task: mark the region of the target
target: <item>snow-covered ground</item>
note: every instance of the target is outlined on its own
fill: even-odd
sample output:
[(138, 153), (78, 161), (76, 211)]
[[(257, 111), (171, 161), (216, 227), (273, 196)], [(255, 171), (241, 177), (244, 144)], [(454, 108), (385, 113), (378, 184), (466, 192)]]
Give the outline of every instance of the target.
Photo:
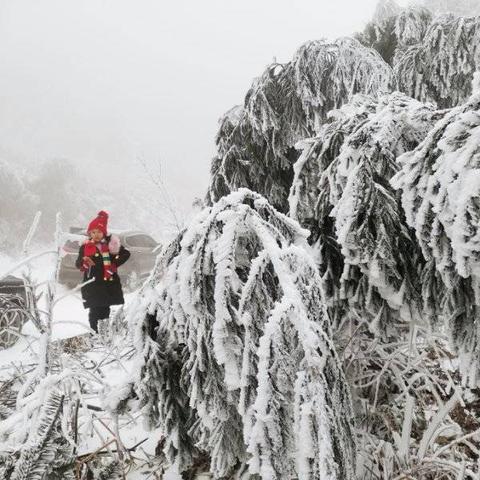
[[(56, 301), (53, 313), (52, 344), (75, 345), (62, 353), (62, 362), (65, 367), (73, 369), (85, 369), (92, 378), (93, 390), (85, 393), (85, 402), (100, 409), (86, 412), (83, 425), (79, 426), (80, 438), (84, 439), (79, 452), (80, 455), (93, 452), (107, 443), (112, 438), (113, 424), (112, 417), (103, 409), (103, 401), (110, 392), (114, 392), (127, 379), (131, 367), (133, 350), (128, 335), (115, 337), (108, 334), (105, 338), (97, 338), (91, 346), (85, 343), (85, 333), (89, 332), (88, 319), (88, 311), (84, 309), (79, 292), (73, 292), (62, 285), (56, 285)], [(142, 424), (142, 419), (138, 413), (120, 418), (119, 422), (121, 442), (128, 449), (140, 444), (131, 454), (135, 460), (136, 467), (128, 472), (127, 478), (131, 480), (154, 478), (146, 460), (155, 456), (155, 448), (161, 437), (161, 431), (146, 431)], [(10, 348), (0, 351), (0, 381), (11, 377), (14, 371), (25, 371), (35, 364), (38, 351), (40, 334), (32, 322), (24, 324), (22, 336), (16, 344)], [(54, 267), (51, 256), (33, 262), (32, 276), (37, 283), (45, 282), (51, 275)], [(0, 255), (0, 275), (10, 269), (16, 264), (17, 260)], [(173, 468), (164, 476), (165, 480), (175, 480), (180, 478)], [(39, 302), (39, 309), (45, 308), (45, 296)], [(133, 294), (126, 294), (127, 305)], [(113, 306), (112, 315), (119, 308)], [(91, 422), (84, 421), (90, 416)], [(13, 274), (17, 275), (21, 274), (21, 270)]]

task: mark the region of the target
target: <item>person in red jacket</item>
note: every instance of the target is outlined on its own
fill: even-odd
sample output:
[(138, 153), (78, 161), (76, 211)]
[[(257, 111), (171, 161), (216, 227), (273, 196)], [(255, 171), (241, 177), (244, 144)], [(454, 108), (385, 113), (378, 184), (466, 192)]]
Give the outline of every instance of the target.
[(127, 261), (131, 253), (121, 245), (118, 237), (107, 233), (108, 214), (104, 211), (100, 211), (95, 219), (90, 222), (87, 229), (88, 239), (81, 245), (76, 263), (77, 268), (84, 272), (83, 282), (95, 279), (81, 288), (84, 307), (89, 309), (89, 319), (90, 327), (98, 333), (98, 321), (109, 318), (110, 312), (110, 306), (124, 304), (124, 298), (120, 279), (117, 272), (118, 267)]

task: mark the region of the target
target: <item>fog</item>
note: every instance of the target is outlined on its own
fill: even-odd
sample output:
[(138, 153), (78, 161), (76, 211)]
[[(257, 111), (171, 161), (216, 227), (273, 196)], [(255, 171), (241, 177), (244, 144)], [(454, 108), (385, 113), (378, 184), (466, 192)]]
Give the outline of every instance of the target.
[[(222, 0), (185, 1), (119, 0), (1, 0), (0, 6), (0, 155), (2, 160), (29, 169), (52, 159), (68, 160), (91, 181), (91, 204), (81, 216), (87, 218), (106, 205), (101, 205), (102, 188), (107, 192), (119, 186), (118, 205), (127, 205), (134, 199), (141, 199), (139, 208), (156, 191), (137, 159), (154, 166), (161, 161), (163, 178), (176, 209), (188, 211), (194, 197), (203, 197), (206, 190), (218, 118), (233, 105), (241, 103), (252, 80), (273, 60), (288, 61), (302, 42), (323, 37), (334, 38), (360, 31), (373, 14), (377, 0), (263, 0), (234, 2)], [(117, 219), (118, 223), (135, 223), (135, 218)], [(50, 190), (54, 194), (56, 187), (53, 183)]]

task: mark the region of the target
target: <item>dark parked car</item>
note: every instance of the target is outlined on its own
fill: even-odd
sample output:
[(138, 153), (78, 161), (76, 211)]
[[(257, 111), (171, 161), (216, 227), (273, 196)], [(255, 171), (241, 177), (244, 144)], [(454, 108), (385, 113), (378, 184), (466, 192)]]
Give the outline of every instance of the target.
[(0, 280), (0, 350), (10, 347), (15, 344), (19, 337), (24, 323), (28, 320), (27, 301), (27, 295), (23, 280), (19, 278), (10, 275)]
[(0, 294), (16, 295), (22, 298), (25, 304), (27, 300), (27, 296), (23, 279), (21, 279), (11, 275), (10, 275), (0, 280)]
[[(150, 235), (140, 231), (112, 231), (108, 232), (117, 235), (120, 239), (122, 245), (129, 250), (131, 254), (130, 258), (124, 265), (120, 267), (118, 272), (123, 284), (128, 288), (129, 282), (133, 279), (142, 279), (146, 278), (153, 268), (158, 251), (159, 245)], [(83, 229), (72, 227), (70, 230), (70, 239), (64, 244), (59, 274), (59, 282), (72, 288), (81, 283), (83, 275), (76, 267), (75, 264), (81, 243), (86, 240)]]

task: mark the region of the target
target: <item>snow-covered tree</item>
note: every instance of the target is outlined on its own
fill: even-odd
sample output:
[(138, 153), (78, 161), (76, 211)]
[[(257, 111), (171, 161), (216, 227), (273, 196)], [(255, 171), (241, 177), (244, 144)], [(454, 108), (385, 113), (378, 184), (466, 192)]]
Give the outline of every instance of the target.
[(420, 43), (424, 37), (427, 29), (432, 20), (432, 16), (429, 10), (416, 6), (412, 6), (408, 8), (400, 8), (393, 2), (388, 1), (386, 2), (380, 2), (373, 20), (368, 24), (362, 33), (357, 34), (356, 38), (364, 45), (377, 50), (385, 61), (390, 65), (395, 64), (395, 56), (410, 46), (415, 45)]
[[(330, 324), (324, 309), (318, 273), (305, 238), (307, 234), (297, 223), (278, 212), (261, 196), (246, 189), (242, 189), (223, 198), (202, 213), (175, 244), (160, 257), (155, 270), (131, 311), (130, 323), (135, 333), (137, 364), (133, 383), (126, 387), (124, 400), (135, 394), (141, 405), (147, 406), (150, 420), (161, 424), (166, 436), (166, 454), (171, 461), (179, 460), (181, 471), (187, 471), (199, 455), (207, 455), (214, 478), (227, 478), (234, 474), (258, 475), (263, 479), (353, 479), (355, 450), (349, 392), (331, 338)], [(154, 334), (147, 324), (153, 321), (159, 322)]]
[(480, 15), (480, 3), (476, 0), (422, 0), (420, 3), (432, 12), (436, 14), (452, 13), (456, 15), (465, 17), (470, 16), (476, 16)]
[(421, 101), (434, 102), (441, 108), (448, 108), (459, 104), (466, 100), (471, 93), (471, 81), (473, 74), (479, 67), (479, 54), (478, 47), (479, 43), (480, 25), (478, 18), (458, 18), (452, 15), (436, 17), (428, 28), (422, 41), (406, 49), (398, 54), (394, 63), (394, 69), (398, 84), (398, 88), (403, 92)]
[(366, 48), (354, 39), (343, 38), (334, 42), (320, 41), (308, 42), (299, 49), (291, 62), (283, 65), (277, 64), (269, 66), (262, 76), (255, 81), (246, 96), (244, 106), (231, 109), (221, 120), (216, 140), (217, 154), (212, 163), (212, 176), (208, 196), (209, 204), (213, 203), (223, 196), (241, 187), (247, 187), (264, 195), (275, 208), (285, 212), (288, 208), (287, 199), (292, 177), (292, 166), (298, 157), (294, 148), (296, 141), (314, 135), (326, 120), (328, 112), (343, 105), (356, 93), (376, 94), (392, 87), (392, 73), (390, 68), (373, 49)]
[(29, 189), (26, 181), (26, 177), (20, 168), (16, 168), (4, 160), (0, 158), (0, 243), (3, 253), (10, 252), (19, 248), (18, 241), (18, 237), (23, 238), (28, 231), (29, 223), (36, 211), (35, 201), (35, 197)]
[[(429, 318), (441, 316), (449, 322), (454, 343), (467, 362), (467, 366), (477, 367), (479, 361), (478, 350), (480, 343), (478, 328), (480, 299), (479, 282), (480, 239), (478, 229), (480, 218), (480, 202), (479, 157), (478, 150), (480, 123), (480, 77), (476, 74), (475, 92), (467, 103), (450, 111), (435, 127), (415, 150), (406, 153), (399, 159), (402, 169), (392, 180), (392, 184), (402, 192), (402, 204), (408, 224), (415, 229), (417, 239), (425, 258), (432, 263), (441, 278), (436, 277), (435, 269), (429, 273), (430, 281), (424, 288), (425, 304)], [(475, 382), (476, 371), (472, 371), (472, 378)], [(475, 362), (470, 362), (473, 355)], [(438, 303), (430, 299), (438, 299)]]
[[(478, 5), (474, 8), (466, 3), (443, 1), (433, 0), (414, 4), (402, 9), (388, 1), (380, 3), (378, 9), (379, 13), (356, 38), (364, 45), (378, 51), (386, 62), (393, 67), (397, 89), (423, 102), (435, 102), (439, 108), (447, 108), (458, 105), (467, 99), (471, 92), (470, 85), (472, 76), (479, 66), (479, 22), (477, 17), (465, 17), (460, 15), (469, 15), (480, 14)], [(451, 14), (435, 15), (441, 12), (445, 13), (451, 11)]]
[(402, 9), (395, 0), (379, 0), (376, 7), (373, 17), (372, 21), (379, 24), (393, 17), (396, 17), (402, 10)]

